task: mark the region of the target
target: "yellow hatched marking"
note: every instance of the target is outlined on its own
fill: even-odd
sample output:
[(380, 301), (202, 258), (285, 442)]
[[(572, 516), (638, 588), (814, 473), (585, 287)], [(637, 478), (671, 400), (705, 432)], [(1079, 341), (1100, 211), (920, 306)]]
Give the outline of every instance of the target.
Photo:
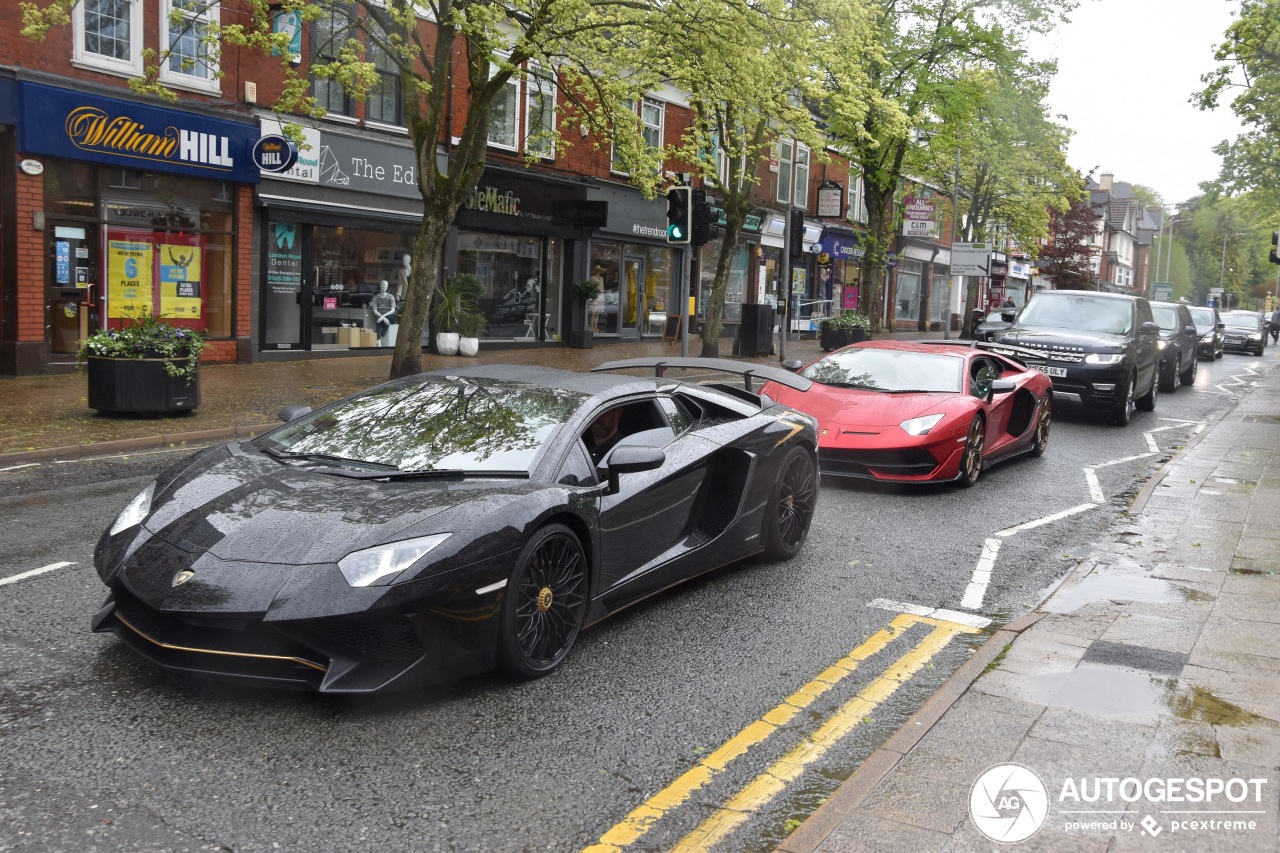
[(778, 705), (731, 738), (668, 786), (629, 813), (623, 820), (601, 836), (599, 842), (585, 849), (583, 853), (617, 853), (643, 836), (669, 811), (681, 805), (695, 792), (706, 785), (733, 760), (764, 740), (792, 719), (798, 713), (857, 669), (860, 663), (885, 648), (903, 631), (918, 623), (948, 626), (955, 632), (978, 630), (967, 626), (909, 614), (899, 614), (883, 629), (785, 699)]
[(921, 642), (851, 700), (802, 743), (762, 773), (672, 848), (673, 853), (693, 853), (710, 849), (725, 838), (780, 793), (804, 771), (808, 765), (818, 760), (832, 747), (862, 722), (881, 703), (890, 697), (959, 633), (977, 631), (971, 627), (930, 619), (919, 619), (937, 626)]

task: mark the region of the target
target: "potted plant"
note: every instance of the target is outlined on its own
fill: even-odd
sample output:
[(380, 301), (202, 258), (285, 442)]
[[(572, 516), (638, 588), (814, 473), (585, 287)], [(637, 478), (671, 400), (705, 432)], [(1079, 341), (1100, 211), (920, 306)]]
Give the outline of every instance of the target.
[[(438, 354), (453, 355), (458, 352), (461, 334), (464, 325), (476, 331), (484, 319), (476, 305), (485, 288), (477, 275), (469, 273), (459, 273), (446, 278), (436, 291), (431, 310), (433, 323), (436, 330), (436, 347)], [(473, 326), (472, 319), (477, 320)]]
[(846, 310), (837, 315), (822, 320), (820, 326), (820, 345), (823, 350), (829, 352), (847, 345), (870, 339), (870, 318), (860, 312)]
[(459, 321), (458, 327), (460, 334), (458, 345), (458, 353), (463, 356), (473, 357), (478, 353), (479, 341), (479, 334), (484, 325), (484, 316), (477, 310), (465, 314)]
[(601, 282), (594, 278), (587, 278), (577, 282), (574, 286), (575, 293), (581, 306), (582, 328), (571, 329), (569, 342), (570, 346), (577, 348), (593, 348), (593, 332), (589, 325), (590, 307), (591, 302), (599, 298), (602, 291)]
[(199, 359), (207, 344), (203, 334), (196, 330), (166, 323), (143, 307), (126, 319), (120, 329), (102, 329), (81, 340), (76, 361), (87, 366), (89, 406), (101, 412), (128, 414), (159, 414), (190, 411), (199, 405)]

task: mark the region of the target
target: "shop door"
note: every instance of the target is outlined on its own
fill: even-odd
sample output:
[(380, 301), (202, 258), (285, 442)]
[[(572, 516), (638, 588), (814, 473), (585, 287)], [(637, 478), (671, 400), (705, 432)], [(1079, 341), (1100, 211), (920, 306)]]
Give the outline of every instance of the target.
[(645, 257), (628, 255), (624, 257), (619, 310), (619, 337), (637, 337), (644, 322), (646, 301), (645, 286)]
[(261, 296), (262, 302), (262, 350), (306, 349), (310, 338), (303, 331), (309, 327), (309, 293), (304, 293), (303, 230), (302, 223), (274, 220), (269, 222), (266, 230), (265, 273)]
[(52, 223), (48, 248), (49, 265), (46, 275), (46, 325), (51, 354), (72, 356), (77, 352), (80, 339), (97, 330), (99, 323), (97, 303), (100, 297), (100, 269), (96, 226), (84, 224), (62, 224)]

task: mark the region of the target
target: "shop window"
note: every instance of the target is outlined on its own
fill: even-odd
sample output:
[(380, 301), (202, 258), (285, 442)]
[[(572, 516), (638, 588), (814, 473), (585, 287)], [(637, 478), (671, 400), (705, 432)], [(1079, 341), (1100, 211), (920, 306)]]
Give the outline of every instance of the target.
[[(492, 146), (516, 151), (517, 144), (518, 100), (519, 80), (513, 74), (492, 102), (487, 142)], [(493, 63), (490, 70), (491, 77), (500, 73), (501, 68)]]
[[(386, 281), (390, 293), (401, 308), (408, 289), (408, 268), (403, 261), (412, 242), (412, 233), (392, 233), (340, 226), (335, 227), (317, 226), (311, 231), (316, 276), (311, 294), (312, 314), (311, 345), (315, 348), (331, 345), (338, 347), (389, 345), (393, 342), (388, 336), (372, 344), (359, 342), (360, 337), (342, 329), (377, 332), (377, 323), (368, 305), (380, 291), (381, 282)], [(286, 251), (279, 251), (286, 272), (293, 276), (294, 263)]]
[(367, 120), (398, 126), (403, 125), (401, 88), (402, 84), (400, 67), (389, 53), (375, 41), (385, 35), (379, 30), (374, 28), (368, 46), (367, 56), (378, 72), (378, 82), (369, 89), (366, 98), (365, 112)]
[(459, 273), (471, 273), (480, 278), (484, 291), (479, 304), (485, 323), (480, 336), (487, 338), (522, 338), (541, 339), (552, 320), (543, 293), (543, 248), (541, 238), (478, 232), (461, 232), (458, 239), (457, 267)]
[(556, 127), (556, 86), (555, 81), (547, 78), (548, 72), (532, 67), (526, 79), (525, 151), (545, 159), (553, 159), (555, 155)]
[(142, 53), (142, 0), (81, 0), (72, 9), (73, 40), (73, 63), (109, 73), (127, 76), (141, 76), (143, 72)]
[(332, 63), (336, 62), (341, 52), (353, 37), (350, 6), (335, 3), (328, 12), (315, 20), (311, 26), (311, 43), (313, 56), (311, 64), (312, 93), (318, 105), (331, 115), (354, 116), (353, 101), (342, 84), (329, 76)]
[(591, 246), (590, 277), (602, 287), (600, 295), (588, 303), (588, 329), (598, 334), (617, 334), (619, 330), (619, 313), (622, 301), (621, 294), (621, 257), (619, 243), (593, 242)]
[(159, 76), (163, 82), (185, 88), (192, 88), (215, 93), (219, 90), (217, 45), (209, 39), (209, 29), (220, 22), (220, 3), (207, 0), (165, 0), (161, 5), (161, 39), (170, 53), (161, 66)]

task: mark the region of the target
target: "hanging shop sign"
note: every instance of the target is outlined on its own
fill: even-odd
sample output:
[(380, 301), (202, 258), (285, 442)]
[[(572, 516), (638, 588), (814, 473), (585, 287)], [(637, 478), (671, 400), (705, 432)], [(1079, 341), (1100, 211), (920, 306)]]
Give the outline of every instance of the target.
[(843, 186), (835, 182), (828, 181), (819, 186), (817, 193), (817, 216), (822, 217), (840, 217), (843, 195)]
[(907, 220), (932, 220), (936, 212), (936, 207), (932, 200), (909, 196), (904, 199), (903, 208), (903, 217)]
[(24, 153), (35, 153), (126, 168), (162, 172), (244, 183), (257, 183), (260, 174), (250, 153), (259, 136), (256, 126), (179, 110), (100, 96), (25, 81), (19, 83), (18, 149)]
[(296, 144), (282, 135), (271, 134), (261, 136), (253, 146), (251, 155), (255, 164), (261, 171), (273, 173), (283, 173), (292, 168), (297, 161), (299, 153)]

